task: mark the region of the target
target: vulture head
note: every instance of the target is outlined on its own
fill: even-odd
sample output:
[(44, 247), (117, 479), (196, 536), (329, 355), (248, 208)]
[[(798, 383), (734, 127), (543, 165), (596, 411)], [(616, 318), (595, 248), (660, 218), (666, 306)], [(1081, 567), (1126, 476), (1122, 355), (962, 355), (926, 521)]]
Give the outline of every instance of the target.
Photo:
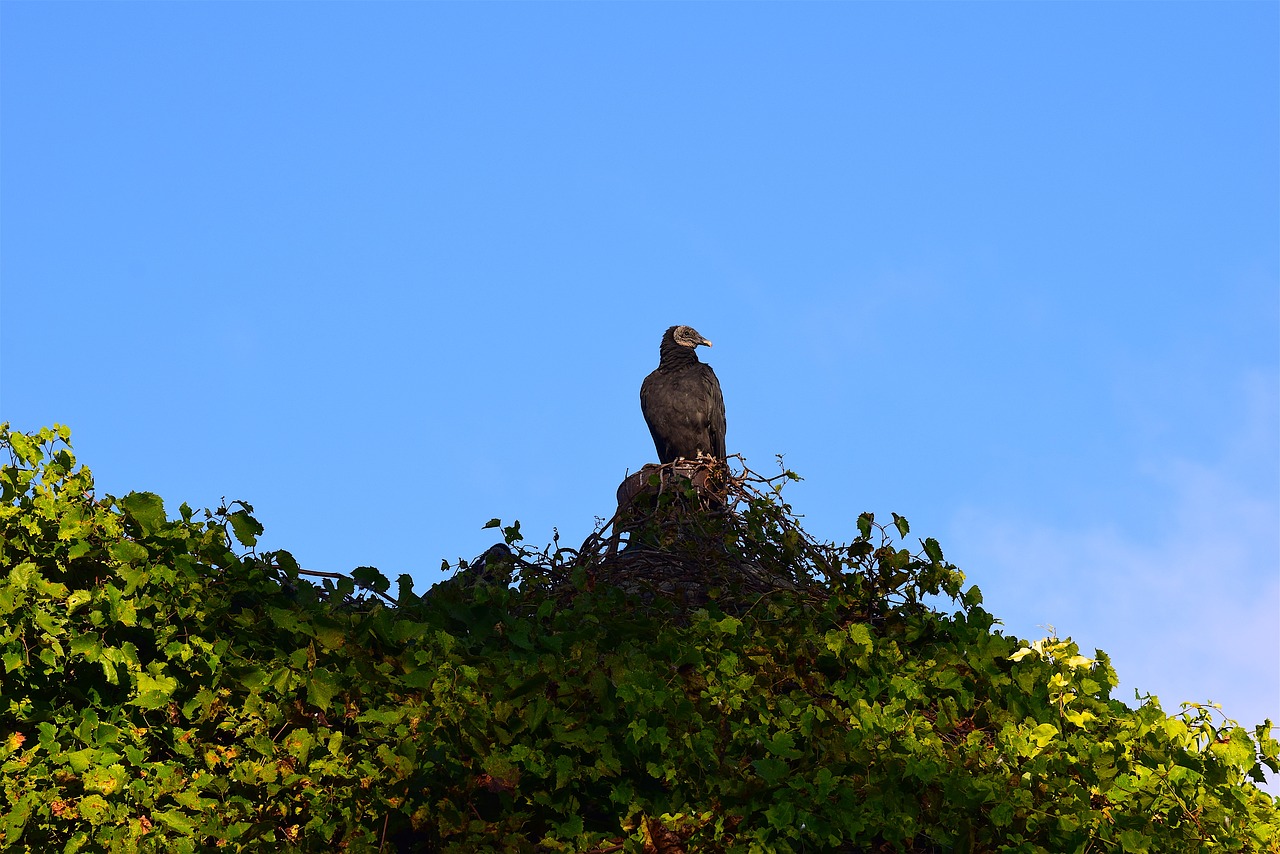
[(691, 349), (701, 345), (709, 347), (713, 346), (711, 341), (705, 338), (691, 327), (682, 325), (669, 328), (666, 334), (674, 343)]

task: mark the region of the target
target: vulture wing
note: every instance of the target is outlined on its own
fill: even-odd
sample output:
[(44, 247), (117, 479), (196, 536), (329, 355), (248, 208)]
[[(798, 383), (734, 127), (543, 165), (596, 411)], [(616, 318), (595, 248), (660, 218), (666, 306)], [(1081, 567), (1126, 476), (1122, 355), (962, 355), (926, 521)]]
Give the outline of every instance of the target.
[(707, 398), (709, 406), (708, 433), (708, 445), (707, 452), (722, 460), (726, 459), (726, 414), (722, 391), (718, 379), (710, 366), (705, 366), (704, 379), (707, 389)]

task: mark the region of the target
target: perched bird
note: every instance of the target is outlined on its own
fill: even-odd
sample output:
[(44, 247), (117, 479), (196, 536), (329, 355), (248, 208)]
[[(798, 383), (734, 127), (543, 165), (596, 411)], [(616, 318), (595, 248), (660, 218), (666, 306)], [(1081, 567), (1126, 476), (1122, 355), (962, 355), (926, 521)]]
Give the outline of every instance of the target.
[(717, 377), (710, 366), (699, 361), (694, 349), (700, 345), (713, 345), (690, 326), (674, 326), (666, 330), (661, 341), (659, 367), (644, 379), (640, 393), (641, 409), (655, 443), (660, 462), (665, 464), (680, 458), (693, 459), (705, 454), (723, 460), (726, 456), (726, 419), (722, 392)]

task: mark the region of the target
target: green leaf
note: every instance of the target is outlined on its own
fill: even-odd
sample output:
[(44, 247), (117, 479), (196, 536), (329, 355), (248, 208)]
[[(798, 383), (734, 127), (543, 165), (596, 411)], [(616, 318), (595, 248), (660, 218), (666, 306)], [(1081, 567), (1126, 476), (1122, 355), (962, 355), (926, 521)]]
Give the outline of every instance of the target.
[(400, 677), (400, 681), (405, 685), (411, 688), (418, 689), (427, 689), (436, 681), (437, 675), (433, 670), (419, 669), (410, 672)]
[(859, 648), (861, 654), (865, 655), (871, 652), (873, 646), (873, 642), (869, 627), (861, 623), (852, 623), (848, 629), (848, 635), (853, 644)]
[(110, 819), (110, 805), (101, 795), (92, 794), (80, 799), (78, 809), (81, 816), (92, 825), (101, 825)]
[(113, 560), (121, 564), (131, 564), (145, 561), (149, 556), (148, 550), (141, 544), (131, 541), (118, 541), (111, 543), (108, 547), (108, 553)]
[(192, 836), (195, 831), (195, 825), (190, 817), (176, 810), (152, 810), (151, 817), (158, 820), (172, 830), (184, 836)]
[(233, 512), (227, 517), (236, 538), (245, 548), (251, 548), (257, 545), (257, 536), (263, 533), (264, 527), (246, 510), (242, 509)]
[(1094, 714), (1086, 710), (1076, 710), (1068, 709), (1063, 712), (1064, 719), (1079, 727), (1085, 727), (1097, 718)]
[(759, 776), (771, 785), (778, 783), (790, 774), (790, 769), (784, 761), (770, 757), (766, 757), (751, 763)]
[(149, 492), (131, 492), (119, 501), (125, 513), (138, 524), (144, 534), (150, 536), (160, 529), (167, 522), (162, 500), (159, 496)]
[(485, 529), (495, 528), (501, 526), (501, 520), (495, 517), (490, 520), (482, 526), (482, 530)]
[(795, 824), (795, 806), (787, 800), (776, 804), (764, 811), (770, 825), (784, 832), (792, 831)]
[(510, 526), (502, 528), (505, 544), (512, 545), (524, 539), (520, 529), (520, 522), (517, 520)]
[(786, 759), (797, 759), (803, 755), (800, 751), (795, 749), (795, 736), (789, 732), (782, 732), (765, 741), (765, 745), (770, 754)]
[(874, 514), (870, 512), (862, 512), (857, 519), (857, 527), (861, 537), (868, 538), (871, 536), (872, 526), (874, 522)]
[(1227, 763), (1247, 771), (1253, 766), (1255, 758), (1255, 745), (1244, 728), (1236, 727), (1231, 730), (1229, 735), (1225, 740), (1221, 739), (1211, 745), (1211, 751)]
[(1051, 724), (1045, 723), (1037, 726), (1030, 732), (1030, 736), (1040, 748), (1044, 748), (1057, 737), (1059, 730)]
[(128, 626), (136, 625), (137, 619), (136, 602), (130, 597), (124, 597), (123, 591), (108, 582), (101, 588), (105, 594), (109, 605), (109, 612), (111, 619)]
[(68, 613), (74, 613), (77, 609), (91, 600), (92, 597), (88, 590), (79, 589), (71, 592), (66, 599), (66, 605)]
[(6, 433), (5, 438), (19, 460), (33, 467), (43, 460), (44, 454), (38, 444), (25, 434), (16, 431)]
[(86, 790), (99, 792), (108, 796), (120, 790), (127, 780), (127, 774), (123, 766), (119, 764), (112, 764), (105, 767), (97, 767), (87, 770), (81, 778)]
[(288, 609), (282, 608), (268, 607), (266, 611), (268, 618), (277, 626), (287, 631), (296, 633), (303, 632), (302, 627), (303, 623), (298, 613)]
[(84, 748), (80, 750), (64, 753), (60, 759), (75, 773), (82, 774), (95, 765), (101, 754), (100, 749), (90, 748)]
[(299, 573), (301, 568), (292, 553), (286, 550), (277, 550), (270, 553), (276, 565), (282, 570), (291, 578), (296, 578)]
[(901, 537), (906, 537), (909, 532), (909, 525), (906, 519), (896, 513), (892, 513), (894, 524)]
[(557, 835), (562, 839), (575, 839), (583, 833), (583, 819), (579, 816), (574, 816), (566, 821), (557, 825)]
[(324, 711), (328, 711), (333, 698), (340, 690), (340, 686), (335, 675), (324, 670), (317, 668), (311, 675), (307, 683), (308, 703)]
[(722, 619), (717, 621), (713, 621), (712, 624), (719, 632), (726, 634), (736, 634), (742, 625), (742, 620), (732, 616), (727, 616)]
[(97, 660), (101, 652), (102, 646), (101, 638), (95, 633), (90, 632), (72, 636), (70, 647), (72, 655), (84, 657), (88, 661), (93, 662)]
[(136, 679), (137, 689), (137, 696), (133, 701), (134, 705), (147, 709), (159, 708), (167, 704), (178, 684), (175, 678), (162, 675), (154, 676), (145, 672), (139, 672)]
[(348, 633), (340, 626), (318, 622), (313, 625), (314, 635), (323, 647), (332, 650), (339, 649), (345, 645), (348, 639)]
[(124, 564), (117, 569), (117, 575), (127, 584), (122, 594), (127, 597), (132, 597), (136, 592), (138, 587), (146, 582), (150, 576), (148, 571), (144, 568), (137, 568), (133, 567), (128, 564)]
[(29, 561), (24, 561), (11, 569), (9, 574), (8, 583), (19, 589), (26, 589), (32, 586), (41, 578), (38, 567)]
[(1151, 850), (1150, 846), (1151, 840), (1144, 833), (1134, 830), (1124, 830), (1119, 835), (1119, 840), (1121, 844), (1121, 850), (1125, 852), (1135, 852), (1135, 854), (1142, 854)]
[(543, 688), (549, 682), (549, 677), (547, 673), (543, 672), (539, 672), (521, 682), (515, 687), (511, 691), (507, 696), (509, 700), (514, 700), (528, 695)]
[(355, 583), (364, 588), (372, 590), (378, 593), (385, 593), (390, 587), (390, 582), (380, 571), (373, 567), (363, 566), (353, 570), (351, 576)]

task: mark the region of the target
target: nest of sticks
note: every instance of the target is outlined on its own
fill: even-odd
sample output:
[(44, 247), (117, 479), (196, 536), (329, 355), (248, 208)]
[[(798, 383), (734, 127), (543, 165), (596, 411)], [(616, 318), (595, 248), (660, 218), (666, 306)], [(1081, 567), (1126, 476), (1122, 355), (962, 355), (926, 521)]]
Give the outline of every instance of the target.
[(763, 596), (785, 591), (817, 601), (825, 597), (823, 581), (840, 573), (840, 560), (833, 547), (815, 542), (801, 529), (789, 506), (779, 496), (784, 481), (799, 479), (788, 471), (766, 478), (748, 470), (737, 455), (726, 461), (709, 458), (646, 465), (619, 485), (617, 511), (576, 549), (555, 546), (539, 553), (496, 545), (461, 572), (476, 582), (532, 584), (566, 597), (600, 585), (616, 586), (638, 602), (669, 601), (683, 608), (698, 607), (713, 599), (727, 612), (749, 607)]
[(555, 543), (541, 550), (510, 546), (520, 539), (518, 525), (502, 529), (507, 538), (473, 561), (459, 561), (457, 574), (427, 592), (462, 591), (478, 586), (495, 586), (539, 593), (564, 602), (603, 586), (621, 591), (636, 605), (669, 603), (685, 612), (712, 603), (722, 612), (741, 615), (776, 593), (817, 609), (839, 597), (842, 618), (881, 626), (891, 613), (928, 610), (924, 596), (942, 594), (958, 599), (963, 575), (943, 559), (936, 543), (922, 542), (924, 553), (912, 555), (892, 544), (891, 529), (905, 538), (907, 523), (895, 514), (892, 528), (876, 523), (869, 512), (858, 517), (859, 537), (844, 545), (813, 540), (780, 494), (786, 481), (801, 479), (789, 470), (767, 478), (748, 469), (737, 454), (724, 461), (708, 458), (647, 465), (619, 485), (617, 510), (575, 549)]

